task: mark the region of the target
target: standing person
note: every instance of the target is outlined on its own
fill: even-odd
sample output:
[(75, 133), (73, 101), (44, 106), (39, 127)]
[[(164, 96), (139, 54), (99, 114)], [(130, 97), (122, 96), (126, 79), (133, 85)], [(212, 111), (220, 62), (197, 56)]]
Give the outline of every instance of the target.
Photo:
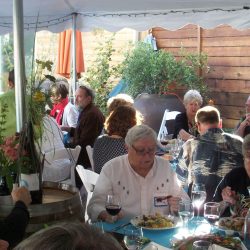
[(186, 112), (177, 115), (175, 119), (175, 129), (174, 133), (173, 138), (177, 138), (179, 136), (183, 141), (187, 141), (189, 139), (198, 135), (198, 132), (195, 126), (195, 116), (197, 111), (201, 106), (203, 102), (203, 100), (200, 94), (197, 90), (189, 90), (189, 91), (185, 93), (183, 101), (186, 111)]
[(11, 194), (12, 196), (13, 201), (15, 205), (13, 209), (9, 215), (1, 222), (0, 223), (0, 239), (8, 242), (10, 247), (12, 247), (19, 243), (23, 238), (25, 234), (25, 230), (28, 224), (29, 220), (29, 213), (27, 208), (28, 206), (31, 202), (31, 197), (29, 191), (24, 187), (19, 187), (21, 188), (14, 189)]
[[(240, 216), (245, 216), (250, 206), (250, 204), (246, 207), (245, 198), (249, 198), (249, 193), (248, 188), (250, 185), (250, 135), (247, 135), (244, 139), (242, 147), (242, 150), (244, 158), (244, 166), (239, 167), (232, 170), (225, 176), (218, 186), (215, 193), (214, 197), (214, 201), (218, 202), (223, 200), (227, 206), (234, 206), (236, 210), (234, 211)], [(228, 211), (225, 211), (226, 214), (229, 214), (229, 208)]]
[(16, 133), (16, 114), (15, 95), (15, 83), (14, 70), (13, 70), (9, 72), (8, 80), (8, 84), (9, 90), (5, 93), (0, 95), (0, 112), (2, 112), (2, 110), (4, 107), (4, 105), (7, 105), (6, 118), (6, 122), (4, 126), (4, 130), (2, 132), (1, 136), (10, 136)]
[(243, 139), (246, 135), (250, 134), (250, 96), (249, 96), (245, 104), (246, 111), (245, 116), (240, 119), (240, 121), (237, 126), (235, 130), (235, 134), (236, 134), (242, 137)]
[(128, 154), (117, 157), (106, 163), (103, 168), (97, 182), (91, 199), (87, 209), (89, 215), (92, 221), (99, 219), (106, 221), (110, 221), (110, 215), (106, 212), (105, 205), (105, 199), (108, 194), (114, 194), (120, 196), (122, 207), (122, 212), (120, 212), (119, 217), (123, 216), (130, 217), (146, 214), (153, 214), (160, 211), (163, 214), (178, 211), (179, 206), (179, 202), (181, 198), (189, 200), (189, 197), (181, 187), (176, 175), (169, 165), (169, 162), (160, 157), (155, 155), (157, 143), (157, 137), (155, 131), (146, 125), (136, 125), (129, 130), (125, 138)]
[(220, 128), (220, 113), (214, 106), (206, 106), (198, 110), (195, 118), (200, 136), (189, 140), (184, 144), (178, 158), (178, 162), (176, 171), (178, 178), (182, 181), (185, 186), (189, 186), (190, 190), (193, 183), (201, 183), (205, 184), (207, 195), (206, 201), (211, 201), (218, 184), (225, 175), (234, 168), (237, 167), (243, 166), (242, 145), (242, 138), (238, 136), (226, 133)]
[[(91, 167), (91, 165), (86, 150), (86, 146), (89, 145), (93, 147), (95, 139), (98, 137), (102, 130), (105, 118), (99, 108), (94, 105), (94, 93), (92, 89), (84, 85), (82, 85), (77, 89), (75, 94), (76, 96), (76, 105), (80, 111), (78, 122), (76, 128), (72, 127), (61, 127), (62, 130), (69, 132), (70, 136), (73, 137), (73, 141), (71, 144), (72, 148), (79, 144), (81, 147), (81, 152), (79, 156), (77, 164), (83, 165), (86, 168)], [(76, 175), (76, 185), (81, 188), (82, 183), (77, 173)]]

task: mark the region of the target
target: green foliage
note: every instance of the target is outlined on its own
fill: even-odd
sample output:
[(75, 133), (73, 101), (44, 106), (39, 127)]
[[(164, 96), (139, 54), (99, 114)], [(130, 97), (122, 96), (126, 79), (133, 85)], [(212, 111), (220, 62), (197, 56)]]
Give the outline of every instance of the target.
[(189, 54), (182, 50), (180, 51), (181, 60), (177, 60), (172, 54), (163, 50), (154, 51), (150, 45), (140, 42), (135, 45), (133, 49), (127, 52), (126, 57), (121, 66), (122, 78), (127, 82), (128, 86), (127, 92), (134, 97), (141, 93), (160, 94), (169, 90), (169, 85), (174, 83), (178, 85), (183, 85), (190, 89), (196, 89), (204, 95), (207, 91), (207, 87), (202, 77), (198, 76), (198, 70), (205, 68), (207, 60), (206, 56), (202, 54)]
[(95, 97), (95, 102), (99, 107), (103, 113), (106, 113), (106, 106), (108, 95), (112, 88), (114, 84), (113, 79), (118, 76), (119, 73), (118, 66), (112, 66), (111, 61), (112, 56), (115, 51), (113, 48), (113, 43), (115, 36), (115, 34), (110, 37), (106, 39), (103, 43), (99, 43), (98, 47), (96, 48), (97, 54), (96, 58), (93, 63), (88, 69), (86, 73), (84, 78), (84, 82), (88, 83), (95, 92), (96, 96)]
[(4, 37), (3, 42), (2, 48), (3, 60), (3, 70), (7, 72), (11, 71), (14, 67), (14, 56), (13, 39), (13, 35), (9, 35), (8, 37), (6, 36)]

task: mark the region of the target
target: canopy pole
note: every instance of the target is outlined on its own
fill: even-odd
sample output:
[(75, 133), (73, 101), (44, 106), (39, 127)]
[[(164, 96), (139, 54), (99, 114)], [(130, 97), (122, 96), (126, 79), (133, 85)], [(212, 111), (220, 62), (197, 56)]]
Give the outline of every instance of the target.
[(16, 131), (19, 132), (21, 131), (26, 120), (25, 96), (25, 71), (24, 48), (24, 39), (23, 16), (23, 0), (13, 0), (13, 24), (14, 46), (14, 60), (15, 82), (15, 91), (16, 113)]
[(77, 15), (75, 12), (73, 15), (72, 32), (72, 75), (71, 79), (72, 87), (72, 93), (74, 102), (75, 104), (75, 95), (77, 78), (76, 65), (76, 19)]

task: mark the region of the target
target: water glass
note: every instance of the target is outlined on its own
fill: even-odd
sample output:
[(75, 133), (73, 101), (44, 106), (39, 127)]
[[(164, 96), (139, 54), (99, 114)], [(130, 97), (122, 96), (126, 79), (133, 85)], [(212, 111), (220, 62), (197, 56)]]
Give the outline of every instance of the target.
[(126, 246), (128, 250), (137, 250), (141, 249), (142, 242), (143, 232), (141, 227), (137, 227), (129, 226), (124, 229), (124, 235), (125, 233), (124, 240), (125, 246)]
[(186, 227), (187, 226), (187, 222), (192, 218), (194, 214), (192, 202), (187, 200), (181, 200), (179, 204), (179, 212), (178, 210), (179, 215), (182, 219), (183, 225), (183, 227)]
[(204, 240), (197, 240), (199, 241), (195, 241), (193, 244), (192, 250), (193, 249), (194, 250), (208, 250), (212, 249), (212, 245), (211, 242)]
[(192, 202), (194, 207), (196, 207), (198, 211), (197, 216), (198, 218), (199, 216), (199, 212), (201, 205), (205, 202), (206, 198), (206, 192), (205, 185), (201, 183), (194, 183), (192, 187)]

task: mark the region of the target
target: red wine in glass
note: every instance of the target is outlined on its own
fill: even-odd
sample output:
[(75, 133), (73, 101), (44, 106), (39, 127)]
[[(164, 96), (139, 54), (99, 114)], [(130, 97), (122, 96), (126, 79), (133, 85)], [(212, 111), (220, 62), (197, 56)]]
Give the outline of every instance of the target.
[(105, 206), (106, 210), (112, 217), (117, 215), (120, 212), (121, 208), (121, 204), (120, 197), (116, 195), (114, 195), (108, 194), (106, 198), (106, 201)]

